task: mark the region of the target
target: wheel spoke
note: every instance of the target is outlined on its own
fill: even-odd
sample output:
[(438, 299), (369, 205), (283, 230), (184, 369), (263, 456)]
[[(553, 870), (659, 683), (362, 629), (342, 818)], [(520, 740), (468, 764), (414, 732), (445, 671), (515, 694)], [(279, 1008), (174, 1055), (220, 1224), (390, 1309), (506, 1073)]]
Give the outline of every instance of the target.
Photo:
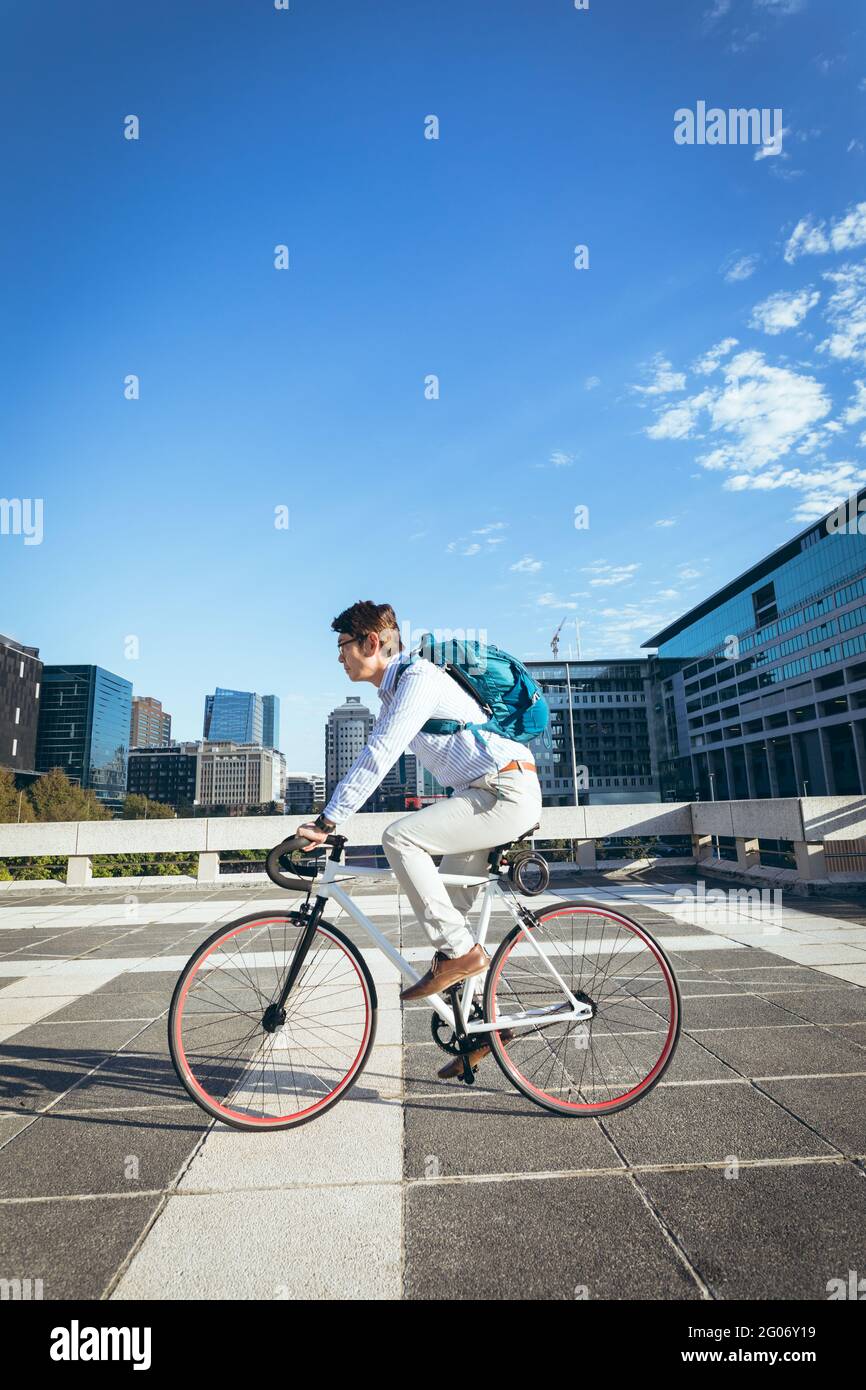
[(356, 1079), (368, 1057), (376, 1026), (369, 975), (356, 948), (327, 924), (319, 922), (295, 984), (284, 1001), (285, 1022), (272, 1006), (280, 1003), (296, 949), (308, 928), (303, 917), (269, 913), (231, 926), (201, 946), (185, 972), (171, 1005), (169, 1027), (172, 1050), (183, 1085), (207, 1111), (241, 1128), (284, 1127), (310, 1118), (342, 1095)]
[[(680, 1028), (679, 994), (671, 967), (660, 947), (645, 929), (618, 913), (593, 906), (575, 905), (541, 912), (534, 928), (516, 929), (503, 944), (490, 971), (487, 1006), (489, 1022), (567, 1003), (553, 968), (578, 1000), (592, 1004), (591, 1019), (554, 1021), (515, 1030), (514, 1038), (505, 1044), (494, 1034), (493, 1045), (503, 1069), (515, 1085), (536, 1102), (560, 1113), (582, 1114), (605, 1113), (631, 1103), (656, 1083), (673, 1054)], [(579, 1066), (571, 1068), (569, 1047), (585, 1053)], [(541, 958), (528, 938), (530, 930), (542, 954)]]

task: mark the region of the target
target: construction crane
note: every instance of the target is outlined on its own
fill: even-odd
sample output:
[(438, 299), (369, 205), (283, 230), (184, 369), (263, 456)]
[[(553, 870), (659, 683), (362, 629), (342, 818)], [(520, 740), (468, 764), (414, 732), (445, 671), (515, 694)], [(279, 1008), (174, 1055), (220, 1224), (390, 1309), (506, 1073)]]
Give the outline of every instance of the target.
[(565, 623), (566, 619), (564, 617), (552, 638), (550, 645), (554, 658), (557, 658), (559, 645), (559, 635)]

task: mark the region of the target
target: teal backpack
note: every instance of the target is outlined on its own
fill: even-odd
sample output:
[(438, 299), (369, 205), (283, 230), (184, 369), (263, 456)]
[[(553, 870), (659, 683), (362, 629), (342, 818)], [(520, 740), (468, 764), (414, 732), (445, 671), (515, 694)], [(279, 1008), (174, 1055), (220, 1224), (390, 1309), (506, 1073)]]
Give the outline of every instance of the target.
[(409, 664), (422, 657), (443, 669), (482, 706), (486, 720), (479, 722), (462, 722), (451, 719), (431, 718), (422, 727), (422, 732), (437, 734), (452, 734), (464, 729), (471, 731), (479, 742), (484, 744), (483, 731), (491, 731), (516, 742), (528, 743), (542, 735), (545, 748), (550, 748), (549, 709), (538, 685), (521, 661), (495, 646), (454, 638), (439, 642), (429, 633), (422, 635), (418, 648), (399, 665), (397, 682)]

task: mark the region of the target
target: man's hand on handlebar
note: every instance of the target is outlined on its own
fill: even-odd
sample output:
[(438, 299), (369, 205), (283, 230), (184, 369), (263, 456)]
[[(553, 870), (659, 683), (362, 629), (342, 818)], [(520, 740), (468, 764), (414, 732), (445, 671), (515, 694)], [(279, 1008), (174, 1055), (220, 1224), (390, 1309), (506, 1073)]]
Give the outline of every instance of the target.
[(303, 853), (309, 852), (318, 847), (327, 843), (328, 836), (328, 832), (320, 829), (312, 823), (298, 825), (295, 834), (311, 842), (304, 847)]

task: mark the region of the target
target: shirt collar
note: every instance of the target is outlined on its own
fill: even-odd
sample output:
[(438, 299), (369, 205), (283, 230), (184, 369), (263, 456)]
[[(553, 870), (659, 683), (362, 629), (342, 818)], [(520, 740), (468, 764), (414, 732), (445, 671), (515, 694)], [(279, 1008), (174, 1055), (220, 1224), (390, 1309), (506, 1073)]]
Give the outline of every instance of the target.
[(378, 693), (380, 699), (393, 688), (396, 680), (398, 666), (401, 660), (405, 660), (405, 655), (402, 651), (398, 651), (389, 661), (387, 665), (381, 682), (378, 688)]

